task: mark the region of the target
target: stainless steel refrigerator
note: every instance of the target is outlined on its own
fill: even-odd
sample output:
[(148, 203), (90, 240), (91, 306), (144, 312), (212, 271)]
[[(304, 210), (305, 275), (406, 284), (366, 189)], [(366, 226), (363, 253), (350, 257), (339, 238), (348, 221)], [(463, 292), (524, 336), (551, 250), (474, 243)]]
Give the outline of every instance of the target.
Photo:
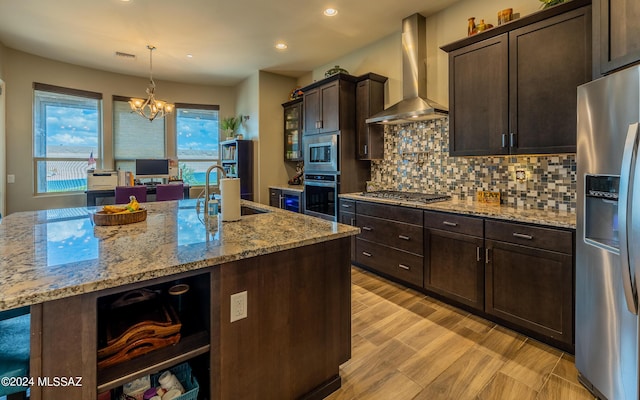
[(638, 363), (638, 299), (637, 284), (640, 280), (640, 168), (638, 144), (640, 113), (640, 66), (635, 66), (578, 87), (577, 163), (577, 200), (575, 342), (575, 357), (580, 381), (597, 396), (611, 400), (637, 400), (639, 392)]

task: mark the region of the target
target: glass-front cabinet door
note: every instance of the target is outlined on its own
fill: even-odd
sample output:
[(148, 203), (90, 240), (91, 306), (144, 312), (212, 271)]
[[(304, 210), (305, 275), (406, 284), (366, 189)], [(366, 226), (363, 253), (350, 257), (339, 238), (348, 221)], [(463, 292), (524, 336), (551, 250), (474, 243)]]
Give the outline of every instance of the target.
[(302, 161), (303, 157), (301, 146), (302, 123), (302, 98), (301, 98), (282, 104), (284, 110), (284, 157), (285, 161)]

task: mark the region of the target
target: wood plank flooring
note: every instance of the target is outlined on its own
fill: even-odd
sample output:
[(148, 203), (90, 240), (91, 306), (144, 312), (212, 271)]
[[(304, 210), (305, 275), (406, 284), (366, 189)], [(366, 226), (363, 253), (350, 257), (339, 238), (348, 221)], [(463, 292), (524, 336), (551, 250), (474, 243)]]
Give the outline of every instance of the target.
[(352, 359), (341, 366), (342, 388), (326, 398), (330, 400), (436, 400), (440, 399), (515, 400), (580, 400), (594, 398), (578, 382), (573, 356), (410, 289), (405, 288), (361, 269), (352, 267)]

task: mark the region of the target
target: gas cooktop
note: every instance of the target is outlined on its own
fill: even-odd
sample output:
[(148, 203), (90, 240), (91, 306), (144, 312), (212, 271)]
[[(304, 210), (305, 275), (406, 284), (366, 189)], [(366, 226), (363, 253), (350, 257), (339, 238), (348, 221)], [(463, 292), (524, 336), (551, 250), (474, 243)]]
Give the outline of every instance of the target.
[(361, 196), (367, 197), (388, 199), (395, 200), (418, 202), (425, 203), (429, 203), (449, 200), (451, 196), (436, 194), (431, 194), (415, 192), (394, 191), (388, 190), (380, 190), (382, 191), (363, 192)]

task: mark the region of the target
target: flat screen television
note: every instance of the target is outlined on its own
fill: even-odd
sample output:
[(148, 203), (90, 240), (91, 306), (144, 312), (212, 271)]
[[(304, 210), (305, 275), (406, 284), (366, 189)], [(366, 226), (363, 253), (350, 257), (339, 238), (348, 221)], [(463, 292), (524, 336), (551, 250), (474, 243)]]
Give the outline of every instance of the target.
[(136, 159), (136, 168), (135, 172), (136, 178), (142, 179), (147, 178), (169, 178), (169, 159)]

